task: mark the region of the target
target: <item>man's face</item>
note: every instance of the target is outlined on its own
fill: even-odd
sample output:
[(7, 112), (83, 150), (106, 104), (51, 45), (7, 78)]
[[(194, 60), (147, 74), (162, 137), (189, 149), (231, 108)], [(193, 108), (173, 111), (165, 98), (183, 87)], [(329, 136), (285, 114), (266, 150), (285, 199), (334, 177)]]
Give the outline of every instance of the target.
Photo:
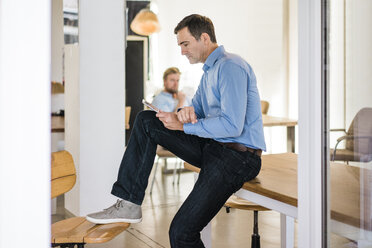
[(189, 31), (187, 27), (184, 28), (178, 31), (177, 36), (177, 40), (178, 44), (181, 48), (181, 54), (186, 56), (191, 64), (202, 63), (206, 62), (205, 61), (207, 56), (205, 56), (206, 50), (206, 48), (201, 38), (200, 37), (199, 41), (194, 38)]
[(180, 78), (180, 74), (176, 73), (171, 73), (173, 74), (169, 74), (164, 81), (164, 88), (166, 92), (173, 94), (178, 92), (179, 82)]

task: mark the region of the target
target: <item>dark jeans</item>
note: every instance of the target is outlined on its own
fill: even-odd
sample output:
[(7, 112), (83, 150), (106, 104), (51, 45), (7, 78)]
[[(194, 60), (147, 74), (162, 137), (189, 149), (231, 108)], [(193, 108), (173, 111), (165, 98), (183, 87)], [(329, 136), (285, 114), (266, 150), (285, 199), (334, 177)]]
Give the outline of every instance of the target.
[(261, 167), (261, 161), (260, 157), (250, 152), (240, 152), (221, 145), (214, 140), (186, 134), (182, 131), (172, 131), (164, 127), (153, 111), (142, 111), (137, 115), (129, 142), (120, 166), (117, 180), (113, 186), (111, 194), (137, 204), (142, 204), (150, 173), (153, 166), (156, 150), (158, 144), (169, 150), (183, 160), (202, 169), (193, 189), (173, 219), (169, 232), (171, 247), (189, 247), (195, 248), (204, 246), (200, 238), (200, 232), (213, 218), (232, 194), (242, 187), (243, 183), (256, 177)]

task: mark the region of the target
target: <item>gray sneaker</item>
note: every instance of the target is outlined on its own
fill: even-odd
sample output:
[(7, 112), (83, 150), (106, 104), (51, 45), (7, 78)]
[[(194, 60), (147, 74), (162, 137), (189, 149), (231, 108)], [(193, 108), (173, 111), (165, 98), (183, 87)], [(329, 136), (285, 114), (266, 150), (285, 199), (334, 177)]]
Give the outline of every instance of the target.
[(104, 224), (121, 222), (132, 223), (139, 223), (142, 219), (142, 215), (141, 206), (125, 200), (117, 200), (117, 203), (106, 209), (100, 212), (94, 213), (87, 215), (86, 219), (91, 222), (97, 224)]

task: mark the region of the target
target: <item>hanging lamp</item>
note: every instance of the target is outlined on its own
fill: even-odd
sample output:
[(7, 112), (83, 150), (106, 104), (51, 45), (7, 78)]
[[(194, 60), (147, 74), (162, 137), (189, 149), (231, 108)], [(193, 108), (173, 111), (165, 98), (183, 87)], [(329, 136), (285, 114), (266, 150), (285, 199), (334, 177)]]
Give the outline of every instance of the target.
[(139, 11), (138, 13), (133, 20), (130, 25), (131, 30), (139, 35), (148, 36), (156, 32), (160, 32), (160, 25), (157, 17), (155, 13), (153, 12), (147, 7)]

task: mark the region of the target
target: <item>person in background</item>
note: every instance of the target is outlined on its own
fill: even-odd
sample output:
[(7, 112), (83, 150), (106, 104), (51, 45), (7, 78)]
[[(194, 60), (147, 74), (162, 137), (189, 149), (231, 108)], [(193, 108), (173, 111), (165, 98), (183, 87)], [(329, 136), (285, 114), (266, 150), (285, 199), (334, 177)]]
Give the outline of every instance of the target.
[(120, 222), (139, 223), (142, 219), (141, 205), (145, 196), (145, 192), (155, 157), (157, 145), (161, 145), (183, 160), (201, 169), (198, 179), (189, 195), (182, 205), (173, 219), (169, 231), (170, 244), (172, 248), (200, 248), (204, 247), (200, 234), (203, 229), (219, 211), (231, 195), (242, 187), (244, 183), (256, 177), (261, 169), (261, 152), (266, 149), (264, 138), (260, 99), (254, 72), (250, 65), (239, 56), (225, 51), (224, 47), (217, 44), (213, 23), (208, 17), (194, 14), (184, 18), (176, 27), (174, 31), (182, 54), (186, 56), (191, 64), (203, 63), (203, 74), (198, 89), (193, 98), (191, 106), (187, 106), (176, 112), (166, 112), (142, 111), (137, 115), (131, 136), (120, 166), (117, 180), (114, 184), (111, 193), (119, 198), (116, 204), (102, 211), (88, 215), (87, 220), (97, 224)]
[(152, 104), (161, 110), (165, 112), (174, 112), (178, 109), (184, 106), (190, 104), (185, 94), (181, 91), (179, 91), (180, 70), (176, 67), (170, 67), (164, 72), (163, 76), (164, 88), (160, 93), (156, 95), (152, 102)]

